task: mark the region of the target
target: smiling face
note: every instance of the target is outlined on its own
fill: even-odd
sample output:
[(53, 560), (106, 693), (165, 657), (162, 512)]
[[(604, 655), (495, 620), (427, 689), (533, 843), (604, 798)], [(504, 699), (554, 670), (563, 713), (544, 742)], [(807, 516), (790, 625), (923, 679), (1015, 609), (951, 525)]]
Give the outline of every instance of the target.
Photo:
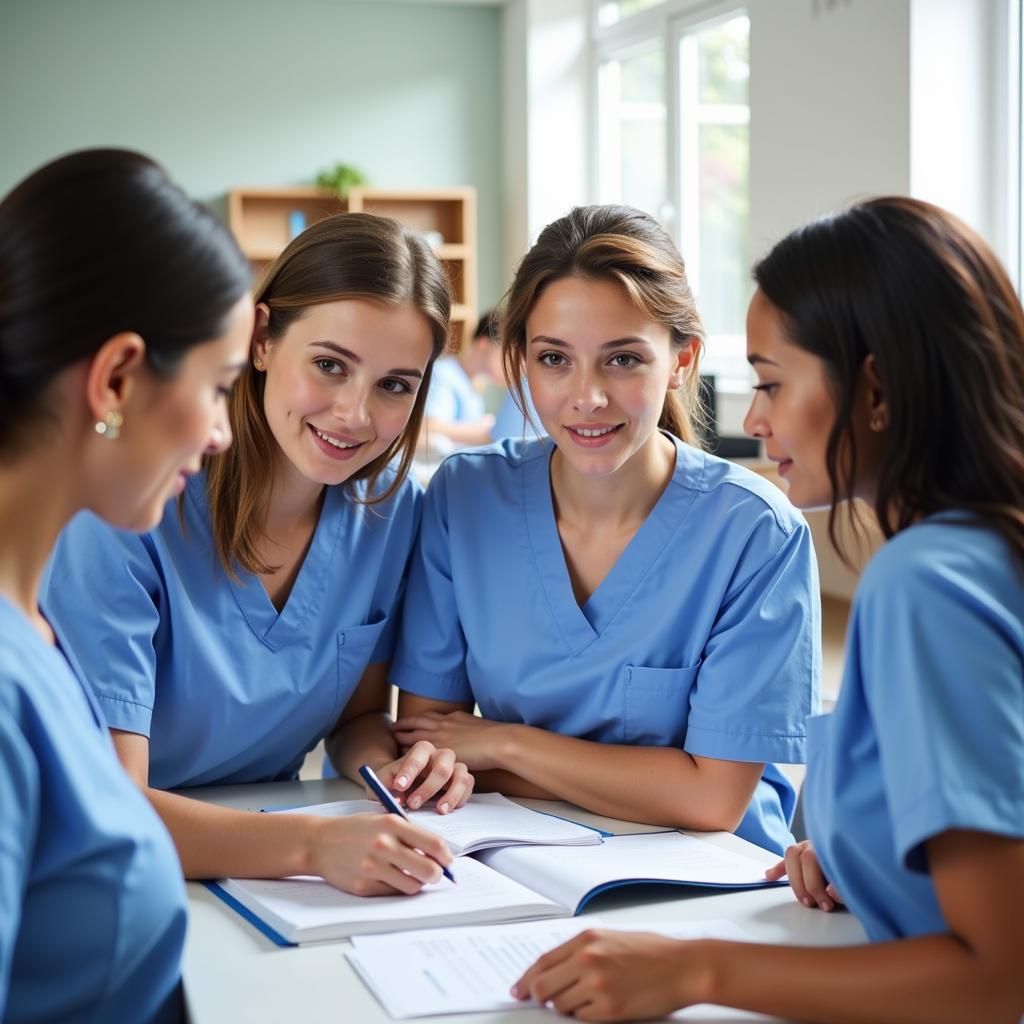
[(565, 277), (552, 282), (544, 289), (527, 317), (525, 364), (530, 393), (545, 430), (556, 444), (567, 466), (584, 476), (611, 475), (639, 452), (660, 442), (657, 427), (668, 389), (679, 388), (684, 370), (692, 358), (693, 346), (673, 347), (670, 329), (634, 306), (623, 286), (614, 280)]
[(310, 483), (329, 485), (341, 483), (373, 461), (401, 434), (409, 419), (422, 378), (432, 354), (432, 332), (428, 319), (412, 306), (389, 306), (360, 299), (345, 299), (313, 306), (290, 326), (279, 339), (267, 340), (265, 307), (259, 310), (253, 355), (265, 368), (264, 410), (270, 428), (287, 463)]
[(836, 407), (823, 360), (788, 340), (778, 311), (759, 289), (750, 303), (747, 320), (747, 356), (758, 377), (754, 399), (743, 424), (747, 433), (764, 441), (766, 456), (777, 464), (780, 475), (787, 480), (789, 498), (795, 506), (804, 509), (826, 506), (833, 502), (833, 491), (826, 464), (826, 453), (828, 438), (836, 417)]

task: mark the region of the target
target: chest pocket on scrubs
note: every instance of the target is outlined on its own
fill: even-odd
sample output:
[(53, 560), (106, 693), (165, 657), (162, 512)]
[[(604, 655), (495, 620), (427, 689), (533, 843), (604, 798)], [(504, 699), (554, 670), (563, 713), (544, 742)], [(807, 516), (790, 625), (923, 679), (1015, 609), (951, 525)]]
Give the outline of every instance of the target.
[(700, 667), (699, 663), (693, 666), (681, 668), (655, 668), (640, 666), (626, 666), (624, 670), (625, 707), (624, 712), (624, 743), (637, 745), (682, 747), (686, 734), (691, 690)]
[(338, 693), (340, 702), (339, 713), (353, 693), (370, 661), (375, 646), (388, 623), (388, 617), (385, 616), (377, 622), (341, 629), (337, 635), (338, 657)]

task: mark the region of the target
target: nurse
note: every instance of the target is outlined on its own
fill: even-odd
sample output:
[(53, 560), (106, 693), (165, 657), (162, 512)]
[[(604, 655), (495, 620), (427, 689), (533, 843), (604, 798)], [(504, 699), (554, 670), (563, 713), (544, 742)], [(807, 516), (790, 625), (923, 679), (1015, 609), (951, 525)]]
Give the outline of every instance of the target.
[(423, 742), (401, 758), (389, 730), (387, 674), (406, 566), (419, 517), (421, 488), (407, 477), (433, 361), (448, 332), (449, 288), (443, 269), (421, 238), (389, 219), (352, 213), (325, 219), (294, 239), (268, 271), (257, 293), (250, 359), (227, 403), (236, 443), (227, 455), (207, 459), (154, 531), (142, 537), (112, 530), (92, 515), (76, 518), (57, 544), (44, 605), (76, 646), (127, 770), (145, 790), (174, 836), (186, 877), (318, 875), (354, 894), (415, 893), (451, 859), (445, 847), (393, 815), (339, 819), (261, 814), (214, 806), (166, 791), (174, 788), (294, 779), (306, 754), (323, 738), (336, 769), (351, 778), (367, 762), (414, 807), (436, 794), (442, 814), (467, 800), (473, 780), (452, 754)]
[(964, 224), (934, 206), (906, 198), (881, 198), (814, 223), (782, 240), (754, 272), (758, 287), (748, 315), (748, 355), (759, 380), (746, 428), (764, 442), (800, 507), (830, 505), (835, 522), (839, 501), (855, 495), (872, 505), (888, 541), (867, 567), (855, 596), (841, 696), (833, 714), (811, 720), (806, 811), (811, 840), (791, 848), (769, 877), (787, 876), (803, 905), (831, 912), (843, 901), (862, 923), (872, 944), (856, 948), (814, 949), (717, 942), (675, 942), (647, 934), (588, 933), (539, 959), (515, 989), (587, 1021), (657, 1017), (692, 1003), (710, 1002), (802, 1020), (918, 1022), (1019, 1021), (1024, 1004), (1024, 658), (1024, 312), (1009, 280), (988, 246)]
[(778, 489), (751, 472), (700, 451), (694, 423), (702, 329), (677, 248), (652, 218), (628, 207), (583, 207), (547, 227), (517, 270), (501, 329), (506, 376), (511, 383), (525, 378), (547, 439), (511, 440), (448, 458), (430, 483), (392, 678), (401, 691), (396, 735), (405, 746), (425, 741), (452, 748), (484, 785), (513, 795), (557, 797), (616, 818), (704, 830), (727, 829), (780, 854), (789, 842), (794, 790), (773, 762), (803, 761), (804, 718), (816, 708), (819, 666), (819, 597), (809, 529)]
[(244, 364), (252, 319), (247, 267), (233, 240), (205, 209), (187, 198), (151, 160), (125, 150), (91, 150), (65, 156), (34, 172), (0, 203), (0, 1017), (5, 1021), (183, 1021), (179, 966), (186, 928), (185, 897), (175, 850), (163, 824), (121, 767), (68, 635), (42, 611), (37, 601), (44, 565), (60, 529), (81, 508), (125, 530), (149, 530), (207, 451), (221, 451), (231, 440), (223, 396)]

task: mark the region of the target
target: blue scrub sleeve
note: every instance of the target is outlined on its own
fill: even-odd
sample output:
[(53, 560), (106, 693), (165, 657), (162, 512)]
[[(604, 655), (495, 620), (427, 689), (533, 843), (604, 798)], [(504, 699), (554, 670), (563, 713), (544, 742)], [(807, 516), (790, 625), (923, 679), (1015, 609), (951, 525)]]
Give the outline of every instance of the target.
[(162, 591), (160, 579), (146, 545), (153, 540), (113, 528), (88, 513), (81, 513), (66, 527), (58, 542), (44, 581), (42, 604), (77, 657), (110, 727), (149, 736), (155, 695), (156, 658), (154, 640), (160, 624), (159, 604)]
[(715, 626), (705, 646), (691, 698), (684, 750), (693, 755), (734, 761), (802, 763), (805, 757), (805, 718), (818, 710), (820, 675), (820, 600), (815, 559), (809, 529), (802, 520), (784, 529), (769, 508), (760, 515), (744, 549)]
[(852, 655), (860, 659), (869, 711), (876, 734), (896, 853), (908, 869), (927, 872), (924, 842), (950, 829), (976, 830), (1024, 839), (1024, 697), (1020, 640), (1012, 638), (1021, 623), (980, 580), (924, 551), (917, 551), (911, 561), (872, 566), (858, 597), (859, 634), (864, 640)]
[(443, 465), (432, 479), (425, 496), (419, 536), (413, 552), (405, 598), (399, 639), (391, 672), (391, 681), (402, 690), (422, 696), (450, 702), (470, 702), (473, 696), (466, 669), (467, 644), (461, 627), (452, 575), (446, 474)]
[(31, 850), (34, 846), (38, 827), (39, 776), (35, 757), (18, 724), (16, 715), (11, 708), (4, 707), (0, 716), (0, 856), (0, 1019), (4, 1018), (10, 984), (13, 955), (20, 926), (23, 900), (28, 879)]

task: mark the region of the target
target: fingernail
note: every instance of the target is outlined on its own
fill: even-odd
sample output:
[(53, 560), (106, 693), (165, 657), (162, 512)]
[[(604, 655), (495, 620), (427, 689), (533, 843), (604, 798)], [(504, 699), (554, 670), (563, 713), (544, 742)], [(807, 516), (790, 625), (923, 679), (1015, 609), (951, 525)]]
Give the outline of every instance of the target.
[(801, 901), (804, 906), (810, 908), (814, 906), (814, 902), (810, 896), (804, 896)]
[(832, 905), (830, 901), (826, 900), (822, 900), (819, 904), (820, 908), (824, 911), (829, 911), (832, 909)]
[(395, 779), (396, 785), (400, 788), (404, 788), (408, 785), (408, 780), (406, 776), (400, 775)]
[(521, 996), (520, 985), (519, 987), (518, 983), (512, 986), (510, 990), (510, 994), (515, 998), (520, 998)]
[(408, 802), (410, 807), (414, 808), (418, 808), (422, 802), (420, 797), (416, 796), (412, 796)]
[(448, 803), (442, 803), (437, 806), (441, 814), (447, 814), (449, 809)]

